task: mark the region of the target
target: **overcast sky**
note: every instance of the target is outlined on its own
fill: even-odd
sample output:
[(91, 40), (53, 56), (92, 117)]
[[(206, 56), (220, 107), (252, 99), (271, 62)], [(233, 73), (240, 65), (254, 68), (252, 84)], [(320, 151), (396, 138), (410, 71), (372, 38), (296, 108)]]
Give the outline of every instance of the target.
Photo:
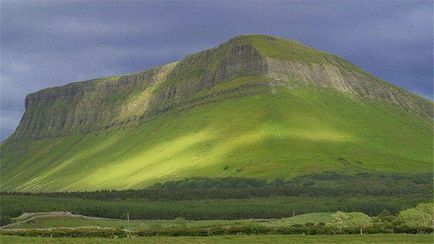
[(26, 94), (48, 87), (62, 85), (73, 81), (90, 79), (110, 75), (139, 71), (180, 59), (191, 53), (213, 47), (236, 35), (251, 33), (271, 34), (297, 40), (310, 46), (339, 55), (381, 78), (418, 94), (432, 99), (433, 63), (433, 1), (262, 1), (235, 1), (221, 2), (198, 1), (194, 2), (110, 1), (16, 1), (1, 0), (1, 65), (0, 69), (1, 87), (1, 133), (0, 140), (7, 138), (17, 126), (24, 111), (24, 99)]

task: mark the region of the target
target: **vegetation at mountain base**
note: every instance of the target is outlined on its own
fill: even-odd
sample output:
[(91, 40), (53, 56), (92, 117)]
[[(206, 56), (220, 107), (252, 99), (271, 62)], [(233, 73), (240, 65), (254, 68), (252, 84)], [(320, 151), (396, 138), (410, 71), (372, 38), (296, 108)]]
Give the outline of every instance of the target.
[(173, 219), (177, 217), (183, 217), (187, 219), (229, 219), (252, 218), (271, 218), (288, 217), (296, 213), (347, 211), (358, 211), (373, 215), (379, 214), (384, 210), (395, 213), (415, 205), (420, 202), (427, 202), (432, 200), (432, 191), (431, 178), (430, 174), (408, 175), (401, 175), (397, 174), (387, 175), (368, 174), (344, 175), (333, 173), (322, 174), (300, 177), (290, 181), (278, 180), (268, 182), (263, 180), (238, 178), (191, 178), (179, 181), (171, 181), (155, 184), (150, 187), (138, 190), (84, 192), (22, 193), (10, 193), (4, 192), (0, 194), (0, 213), (2, 225), (10, 222), (12, 218), (20, 215), (25, 212), (67, 211), (90, 216), (123, 219), (129, 214), (131, 219)]
[[(416, 207), (402, 211), (397, 215), (392, 215), (385, 211), (379, 215), (372, 217), (360, 212), (313, 213), (300, 215), (288, 218), (275, 219), (245, 220), (220, 220), (192, 221), (179, 217), (172, 220), (162, 221), (140, 220), (134, 221), (91, 218), (85, 216), (68, 214), (62, 215), (58, 213), (47, 213), (27, 214), (15, 219), (16, 224), (7, 226), (1, 230), (1, 235), (43, 236), (62, 237), (111, 237), (116, 236), (120, 237), (159, 236), (199, 236), (253, 234), (303, 234), (310, 235), (333, 234), (367, 234), (390, 233), (424, 234), (433, 232), (432, 222), (433, 204), (420, 204)], [(411, 215), (414, 219), (410, 220), (405, 216), (406, 212), (421, 209), (426, 210), (431, 208), (426, 222), (424, 216)], [(419, 220), (419, 225), (411, 226), (414, 222)]]
[(110, 201), (70, 198), (23, 196), (1, 196), (1, 217), (2, 225), (11, 223), (11, 219), (27, 212), (69, 211), (78, 214), (97, 217), (126, 219), (128, 214), (131, 219), (173, 219), (180, 217), (192, 220), (237, 219), (255, 218), (259, 219), (289, 217), (298, 214), (320, 211), (329, 212), (340, 210), (345, 211), (360, 211), (370, 214), (379, 214), (385, 209), (395, 213), (402, 209), (410, 207), (422, 202), (431, 200), (426, 198), (402, 199), (398, 197), (314, 197), (290, 197), (243, 199), (219, 200), (149, 201), (138, 199), (114, 200)]

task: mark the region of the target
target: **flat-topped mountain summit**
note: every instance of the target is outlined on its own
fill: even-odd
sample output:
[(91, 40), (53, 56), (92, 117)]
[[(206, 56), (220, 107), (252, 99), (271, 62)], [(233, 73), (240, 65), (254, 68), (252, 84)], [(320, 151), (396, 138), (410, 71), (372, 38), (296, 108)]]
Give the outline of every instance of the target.
[[(354, 65), (336, 56), (307, 47), (297, 42), (264, 35), (248, 35), (234, 38), (218, 47), (188, 56), (181, 61), (165, 65), (138, 73), (104, 78), (69, 84), (61, 87), (50, 88), (28, 95), (25, 102), (26, 112), (15, 135), (37, 138), (65, 135), (81, 131), (97, 130), (151, 116), (182, 103), (195, 102), (198, 98), (216, 95), (213, 89), (222, 92), (229, 92), (235, 88), (239, 88), (237, 92), (241, 92), (257, 86), (280, 87), (292, 88), (305, 87), (330, 88), (360, 98), (366, 98), (387, 102), (409, 111), (422, 115), (432, 117), (432, 103), (382, 81), (370, 75)], [(245, 76), (255, 76), (241, 81), (233, 80)]]
[(373, 172), (419, 173), (432, 171), (433, 103), (373, 76), (340, 57), (308, 47), (297, 42), (266, 35), (246, 35), (236, 37), (214, 48), (190, 55), (182, 60), (138, 73), (109, 77), (73, 83), (64, 86), (45, 89), (28, 95), (25, 102), (26, 111), (15, 133), (1, 145), (1, 190), (28, 191), (51, 191), (140, 188), (154, 182), (193, 176), (225, 177), (230, 176), (272, 179), (281, 178), (289, 179), (301, 175), (331, 171), (347, 173)]

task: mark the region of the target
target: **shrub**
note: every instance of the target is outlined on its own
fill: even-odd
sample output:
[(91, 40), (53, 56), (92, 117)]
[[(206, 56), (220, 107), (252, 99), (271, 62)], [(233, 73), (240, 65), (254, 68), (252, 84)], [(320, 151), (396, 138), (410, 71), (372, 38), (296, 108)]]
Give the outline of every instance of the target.
[(181, 217), (177, 217), (174, 221), (174, 223), (180, 226), (186, 226), (187, 222), (187, 220), (185, 218)]
[(403, 226), (404, 226), (418, 230), (429, 228), (432, 226), (432, 215), (431, 215), (416, 208), (412, 208), (400, 212), (399, 216), (402, 221)]

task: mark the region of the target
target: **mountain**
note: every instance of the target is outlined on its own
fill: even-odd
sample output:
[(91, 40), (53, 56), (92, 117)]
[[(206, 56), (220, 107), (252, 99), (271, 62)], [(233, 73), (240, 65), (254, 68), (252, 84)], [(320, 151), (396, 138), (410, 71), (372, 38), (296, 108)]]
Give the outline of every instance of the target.
[(187, 56), (183, 60), (137, 73), (78, 82), (59, 87), (49, 88), (27, 95), (25, 102), (26, 110), (16, 131), (1, 146), (1, 191), (56, 191), (141, 188), (151, 183), (194, 176), (223, 177), (229, 176), (268, 179), (286, 179), (329, 171), (350, 174), (362, 172), (414, 174), (432, 172), (433, 102), (413, 94), (379, 79), (340, 57), (308, 47), (297, 42), (266, 35), (247, 35), (236, 37), (214, 48)]

